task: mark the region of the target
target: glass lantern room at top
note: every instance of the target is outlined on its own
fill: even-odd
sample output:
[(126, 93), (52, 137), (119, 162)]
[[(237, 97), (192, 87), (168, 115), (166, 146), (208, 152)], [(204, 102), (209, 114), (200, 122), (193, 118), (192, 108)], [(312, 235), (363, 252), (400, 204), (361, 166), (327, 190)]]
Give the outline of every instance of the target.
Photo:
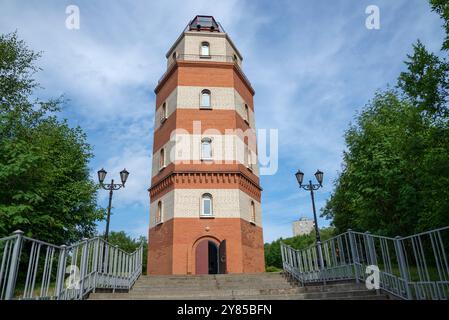
[(224, 31), (219, 23), (217, 23), (213, 16), (210, 16), (198, 15), (189, 23), (188, 28), (191, 31), (201, 31), (220, 32), (224, 32)]

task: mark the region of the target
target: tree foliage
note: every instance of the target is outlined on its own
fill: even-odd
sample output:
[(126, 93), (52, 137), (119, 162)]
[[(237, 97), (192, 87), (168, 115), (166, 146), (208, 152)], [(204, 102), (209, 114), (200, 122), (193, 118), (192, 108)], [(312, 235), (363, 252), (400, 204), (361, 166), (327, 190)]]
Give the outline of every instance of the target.
[[(378, 92), (357, 117), (345, 134), (347, 149), (344, 153), (342, 170), (335, 182), (335, 189), (331, 197), (327, 202), (322, 215), (332, 220), (339, 233), (349, 228), (392, 236), (403, 235), (449, 225), (449, 146), (449, 113), (448, 109), (449, 89), (449, 65), (445, 59), (427, 51), (424, 45), (419, 41), (413, 47), (413, 54), (407, 56), (406, 69), (398, 78), (397, 90), (389, 89), (383, 92)], [(442, 12), (448, 8), (446, 2), (432, 1), (433, 5), (440, 3)]]
[(88, 162), (93, 156), (85, 135), (80, 127), (71, 128), (66, 121), (57, 119), (57, 113), (64, 102), (62, 97), (45, 101), (35, 98), (36, 92), (40, 87), (34, 78), (36, 72), (40, 70), (36, 65), (36, 60), (42, 55), (29, 49), (23, 41), (19, 40), (16, 33), (0, 35), (0, 197), (0, 236), (8, 235), (16, 229), (22, 229), (26, 235), (59, 244), (66, 243), (93, 235), (95, 231), (95, 222), (104, 217), (104, 212), (96, 206), (96, 185), (89, 179)]
[[(282, 259), (281, 255), (280, 246), (281, 242), (286, 244), (294, 248), (299, 249), (304, 249), (310, 246), (315, 243), (315, 231), (314, 231), (307, 235), (302, 235), (284, 239), (280, 238), (270, 243), (265, 243), (264, 247), (265, 259), (265, 263), (267, 270), (271, 269), (270, 267), (282, 268)], [(320, 229), (320, 235), (322, 241), (326, 240), (334, 236), (334, 228), (331, 227), (329, 228)]]
[(449, 2), (446, 0), (430, 0), (430, 3), (432, 10), (439, 14), (441, 18), (443, 21), (443, 26), (445, 30), (446, 34), (446, 37), (442, 47), (443, 50), (449, 50)]
[(131, 253), (138, 249), (142, 244), (143, 248), (143, 265), (142, 269), (145, 274), (147, 267), (147, 257), (148, 247), (147, 238), (143, 236), (139, 237), (138, 239), (134, 239), (129, 236), (123, 231), (116, 232), (112, 231), (109, 235), (108, 242), (113, 245), (117, 245), (121, 249), (129, 253)]
[(448, 108), (449, 86), (449, 63), (426, 50), (425, 46), (419, 40), (413, 47), (414, 54), (408, 55), (408, 59), (405, 63), (407, 67), (407, 71), (402, 72), (399, 77), (398, 82), (399, 87), (417, 108), (431, 116), (436, 117), (447, 117), (449, 112)]

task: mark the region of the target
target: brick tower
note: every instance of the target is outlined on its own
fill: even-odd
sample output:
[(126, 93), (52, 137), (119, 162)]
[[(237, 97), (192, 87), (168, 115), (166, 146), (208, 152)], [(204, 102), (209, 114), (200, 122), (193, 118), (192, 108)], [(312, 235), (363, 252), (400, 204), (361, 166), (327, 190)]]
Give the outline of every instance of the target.
[(241, 68), (242, 56), (218, 22), (212, 16), (196, 16), (189, 24), (167, 53), (167, 69), (155, 89), (156, 103), (151, 188), (149, 188), (150, 198), (150, 218), (148, 264), (148, 274), (202, 274), (225, 273), (255, 273), (264, 271), (264, 256), (260, 202), (261, 194), (255, 137), (255, 123), (253, 97), (254, 91)]

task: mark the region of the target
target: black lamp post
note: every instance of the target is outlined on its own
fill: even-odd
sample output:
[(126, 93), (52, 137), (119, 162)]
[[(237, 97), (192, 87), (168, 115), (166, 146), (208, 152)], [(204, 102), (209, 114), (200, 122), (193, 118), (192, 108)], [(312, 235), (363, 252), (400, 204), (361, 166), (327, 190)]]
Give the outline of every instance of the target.
[(109, 231), (110, 217), (113, 191), (115, 190), (119, 190), (120, 188), (125, 187), (125, 184), (129, 174), (129, 172), (125, 169), (120, 172), (121, 184), (114, 184), (114, 180), (112, 179), (110, 184), (105, 184), (103, 183), (105, 179), (107, 173), (103, 168), (97, 172), (100, 185), (103, 189), (108, 190), (109, 190), (109, 201), (107, 214), (107, 218), (105, 234), (105, 240), (107, 243), (108, 239)]
[(321, 240), (318, 225), (315, 204), (314, 195), (314, 191), (322, 187), (323, 177), (323, 172), (319, 170), (316, 171), (315, 176), (319, 184), (312, 184), (312, 182), (310, 179), (308, 184), (303, 184), (304, 173), (299, 170), (295, 175), (299, 185), (299, 187), (305, 190), (310, 191), (312, 203), (314, 218), (316, 237), (317, 248), (319, 260), (320, 265), (322, 265), (321, 244)]

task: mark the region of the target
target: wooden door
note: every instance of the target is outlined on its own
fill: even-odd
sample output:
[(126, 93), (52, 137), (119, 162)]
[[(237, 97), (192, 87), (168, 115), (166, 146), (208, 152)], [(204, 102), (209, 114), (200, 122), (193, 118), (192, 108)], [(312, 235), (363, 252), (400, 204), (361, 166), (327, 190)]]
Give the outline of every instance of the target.
[(195, 270), (195, 274), (208, 274), (209, 269), (208, 248), (208, 240), (206, 239), (204, 240), (203, 240), (197, 245), (195, 255), (195, 263), (196, 267)]
[(218, 270), (220, 274), (222, 274), (227, 273), (226, 266), (226, 258), (227, 260), (226, 253), (226, 240), (224, 240), (220, 243), (219, 248), (219, 266)]

